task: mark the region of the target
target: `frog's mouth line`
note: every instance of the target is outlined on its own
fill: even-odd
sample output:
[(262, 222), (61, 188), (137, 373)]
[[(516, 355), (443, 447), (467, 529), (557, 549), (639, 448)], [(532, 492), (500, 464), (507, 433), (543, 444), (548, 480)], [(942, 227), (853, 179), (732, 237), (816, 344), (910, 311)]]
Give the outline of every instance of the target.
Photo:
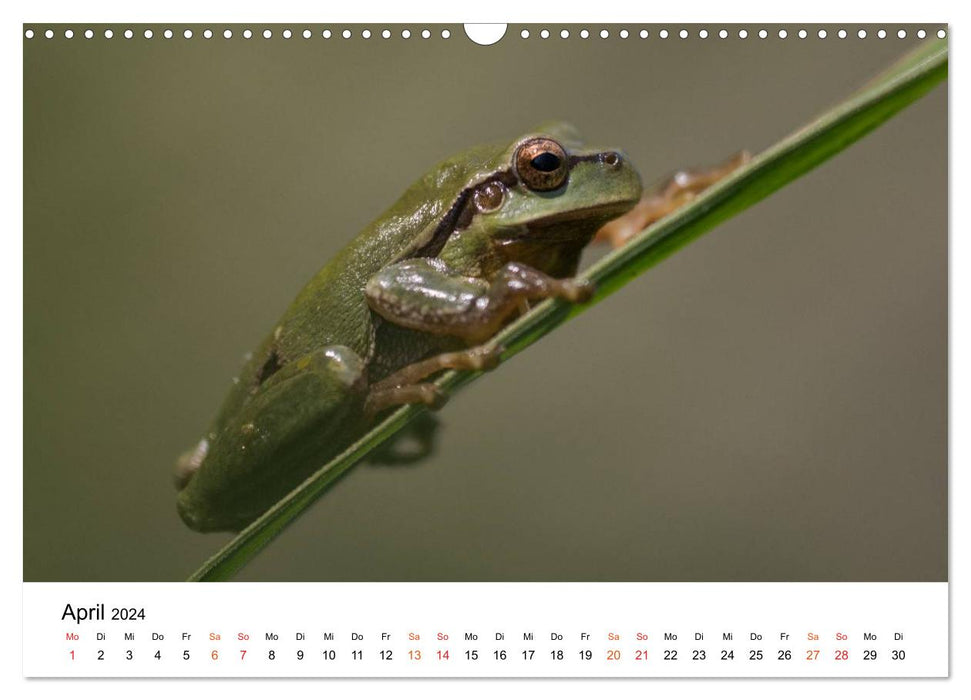
[(552, 214), (515, 227), (511, 227), (508, 235), (503, 236), (504, 241), (510, 243), (527, 240), (532, 241), (565, 242), (590, 237), (606, 223), (623, 215), (633, 207), (637, 200), (619, 200), (614, 202)]

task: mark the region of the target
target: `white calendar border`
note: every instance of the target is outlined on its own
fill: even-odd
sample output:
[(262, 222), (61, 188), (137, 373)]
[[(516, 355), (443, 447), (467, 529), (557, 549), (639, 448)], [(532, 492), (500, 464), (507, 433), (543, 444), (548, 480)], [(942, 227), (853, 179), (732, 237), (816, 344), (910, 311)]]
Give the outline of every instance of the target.
[[(555, 19), (544, 5), (437, 2), (398, 4), (381, 0), (335, 8), (312, 2), (238, 2), (216, 11), (195, 0), (170, 0), (159, 8), (116, 1), (79, 3), (60, 1), (4, 9), (3, 76), (6, 91), (22, 99), (21, 23), (26, 21), (117, 20), (148, 22), (162, 18), (183, 21), (277, 21), (322, 18), (332, 21), (536, 21), (576, 22), (581, 21), (708, 22), (799, 22), (952, 21), (951, 56), (962, 58), (961, 31), (968, 29), (967, 12), (956, 3), (926, 0), (920, 3), (889, 1), (860, 9), (842, 0), (815, 0), (807, 6), (769, 2), (727, 3), (705, 0), (690, 3), (646, 5), (602, 0), (593, 8), (587, 3), (558, 3)], [(971, 381), (966, 362), (954, 361), (951, 378), (951, 473), (950, 486), (951, 580), (961, 593), (952, 596), (952, 659), (971, 659), (971, 645), (961, 636), (968, 633), (964, 582), (971, 577), (968, 555), (958, 558), (954, 542), (967, 543), (971, 516), (956, 507), (955, 492), (966, 497), (968, 477), (960, 472), (971, 462), (969, 405)], [(4, 210), (11, 233), (3, 237), (3, 300), (8, 338), (1, 346), (3, 367), (22, 367), (23, 307), (22, 228), (22, 138), (5, 140)], [(969, 672), (952, 663), (952, 681), (814, 681), (808, 684), (781, 680), (743, 681), (705, 681), (697, 690), (760, 697), (814, 698), (820, 693), (843, 695), (878, 692), (884, 698), (910, 698), (919, 693), (957, 697)], [(14, 468), (7, 470), (6, 507), (2, 509), (7, 560), (3, 590), (6, 602), (1, 649), (5, 687), (21, 675), (21, 652), (14, 609), (21, 598), (22, 560), (22, 473)], [(971, 247), (955, 234), (951, 240), (952, 301), (951, 357), (965, 359), (971, 350)], [(498, 692), (520, 691), (534, 693), (540, 688), (530, 681), (498, 681), (475, 684), (448, 680), (440, 681), (408, 681), (393, 691), (406, 697), (492, 697)], [(685, 692), (684, 681), (653, 681), (646, 688), (641, 681), (545, 681), (541, 690), (570, 698), (605, 691), (626, 697), (662, 690)], [(142, 698), (170, 698), (172, 692), (211, 692), (216, 686), (204, 681), (147, 684), (136, 681), (85, 681), (77, 688), (104, 697), (124, 697), (136, 691)], [(965, 133), (952, 132), (952, 231), (970, 232), (967, 199), (955, 199), (953, 193), (969, 190), (969, 152)], [(2, 428), (5, 445), (13, 446), (13, 467), (23, 461), (22, 384), (4, 396)], [(237, 680), (219, 682), (219, 692), (232, 692), (236, 698), (263, 697), (274, 690), (311, 691), (306, 681), (255, 683)], [(968, 70), (959, 70), (950, 75), (952, 123), (970, 123)], [(61, 697), (70, 690), (62, 683), (21, 682), (18, 690), (28, 697)], [(328, 691), (389, 690), (388, 681), (328, 681)], [(3, 112), (5, 134), (22, 134), (22, 110), (9, 108)]]

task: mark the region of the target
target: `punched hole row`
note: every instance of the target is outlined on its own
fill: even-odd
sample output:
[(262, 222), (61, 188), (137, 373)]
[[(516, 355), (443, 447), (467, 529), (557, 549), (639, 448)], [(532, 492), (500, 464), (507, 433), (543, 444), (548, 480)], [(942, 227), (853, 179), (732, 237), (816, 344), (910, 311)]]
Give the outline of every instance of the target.
[[(285, 29), (276, 34), (272, 29), (265, 29), (258, 34), (266, 39), (272, 39), (275, 35), (287, 40), (299, 36), (305, 39), (312, 39), (316, 34), (309, 29), (297, 30)], [(319, 33), (320, 38), (327, 39), (338, 37), (349, 39), (355, 36), (352, 30), (335, 31), (326, 28)], [(375, 34), (367, 28), (357, 33), (360, 38), (369, 39), (373, 36), (379, 36), (383, 39), (390, 39), (394, 34), (387, 28)], [(26, 29), (23, 35), (29, 40), (41, 35), (47, 39), (53, 39), (57, 35), (54, 30), (48, 29), (39, 34), (32, 29)], [(206, 28), (198, 34), (204, 39), (211, 39), (218, 35), (218, 31)], [(252, 29), (243, 29), (238, 36), (244, 39), (252, 39), (256, 34)], [(126, 29), (119, 35), (126, 39), (132, 39), (139, 35), (133, 29)], [(414, 35), (423, 39), (429, 39), (434, 35), (430, 29), (424, 29)], [(151, 40), (156, 37), (155, 30), (145, 29), (140, 34), (142, 38)], [(173, 39), (177, 34), (171, 29), (164, 29), (160, 35), (163, 39)], [(220, 33), (224, 39), (233, 39), (237, 34), (231, 29), (227, 28)], [(197, 35), (190, 29), (186, 29), (180, 33), (184, 39), (192, 39)], [(94, 30), (88, 29), (79, 34), (86, 39), (93, 39), (96, 35)], [(64, 39), (73, 39), (76, 35), (73, 29), (65, 29), (62, 35)], [(116, 36), (113, 29), (105, 29), (101, 35), (106, 39), (111, 39)], [(443, 29), (437, 34), (443, 39), (449, 39), (452, 35), (450, 29)], [(411, 30), (405, 29), (398, 34), (403, 39), (411, 39), (413, 34)]]
[[(734, 36), (740, 39), (746, 39), (753, 35), (761, 39), (766, 39), (773, 34), (780, 39), (790, 38), (789, 30), (783, 29), (771, 32), (765, 28), (751, 33), (748, 29), (740, 29), (733, 33), (724, 28), (714, 32), (704, 28), (696, 30), (682, 29), (676, 32), (663, 29), (657, 31), (656, 38), (665, 39), (676, 36), (681, 39), (696, 37), (702, 39), (713, 37), (724, 39)], [(583, 40), (597, 35), (603, 40), (611, 37), (611, 30), (604, 29), (593, 33), (587, 29), (581, 29), (576, 34)], [(635, 35), (642, 39), (647, 39), (652, 35), (646, 28), (632, 33), (627, 29), (620, 29), (616, 35), (623, 40)], [(853, 32), (841, 28), (831, 34), (840, 39), (847, 39)], [(548, 39), (553, 35), (549, 29), (542, 29), (535, 34), (541, 39)], [(807, 29), (800, 29), (792, 35), (804, 40), (811, 35)], [(814, 33), (818, 39), (830, 38), (830, 33), (825, 29), (820, 29)], [(872, 34), (881, 40), (890, 35), (886, 29), (880, 29)], [(919, 39), (924, 39), (929, 35), (925, 29), (919, 29), (913, 34)], [(871, 35), (864, 29), (859, 29), (854, 34), (860, 39), (864, 39)], [(571, 33), (568, 29), (563, 29), (558, 32), (560, 39), (570, 39)], [(905, 39), (908, 35), (907, 29), (899, 29), (896, 33), (897, 39)], [(529, 29), (523, 29), (520, 33), (521, 39), (529, 39), (532, 35)], [(936, 33), (937, 38), (944, 39), (947, 35), (946, 30), (940, 29)]]
[[(657, 31), (656, 38), (665, 39), (670, 37), (707, 39), (711, 37), (726, 39), (733, 36), (744, 40), (751, 36), (766, 39), (773, 35), (781, 40), (793, 36), (803, 40), (812, 36), (808, 30), (800, 29), (791, 35), (785, 28), (771, 32), (766, 29), (753, 30), (741, 29), (731, 32), (726, 29), (708, 31), (704, 28), (695, 30), (684, 29), (673, 31), (662, 29)], [(386, 40), (396, 35), (388, 28), (375, 33), (368, 29), (359, 30), (356, 35), (351, 29), (336, 31), (325, 29), (316, 34), (310, 29), (296, 30), (284, 29), (276, 33), (269, 28), (257, 33), (247, 28), (237, 34), (245, 40), (259, 35), (264, 39), (271, 39), (278, 36), (284, 39), (289, 39), (299, 36), (307, 40), (319, 35), (323, 39), (337, 38), (350, 39), (356, 36), (366, 40), (377, 36)], [(619, 29), (615, 35), (621, 39), (627, 39), (633, 36), (646, 40), (653, 35), (646, 29), (637, 30)], [(860, 39), (865, 39), (872, 35), (865, 29), (860, 29), (855, 32), (840, 28), (831, 35), (843, 40), (854, 35)], [(608, 28), (593, 32), (584, 28), (575, 33), (581, 39), (587, 39), (593, 36), (608, 40), (613, 34)], [(434, 35), (430, 29), (423, 29), (414, 33), (408, 29), (404, 29), (396, 34), (402, 39), (418, 38), (429, 39)], [(26, 29), (24, 35), (28, 40), (42, 35), (45, 39), (53, 39), (58, 35), (52, 28), (39, 33), (32, 29)], [(211, 39), (219, 35), (218, 31), (206, 28), (198, 34), (204, 39)], [(156, 37), (155, 30), (145, 29), (139, 34), (142, 38), (150, 40)], [(881, 28), (871, 34), (880, 40), (892, 35), (886, 30)], [(177, 34), (171, 29), (163, 29), (159, 35), (164, 39), (173, 39)], [(813, 35), (820, 40), (830, 38), (830, 33), (825, 29), (819, 29)], [(541, 39), (547, 39), (554, 35), (550, 30), (544, 28), (535, 33)], [(120, 35), (129, 40), (139, 36), (133, 29), (125, 29)], [(97, 36), (93, 29), (85, 29), (79, 35), (89, 40)], [(228, 28), (220, 32), (223, 39), (231, 39), (238, 35)], [(62, 32), (63, 39), (72, 39), (77, 35), (73, 29), (67, 29)], [(183, 39), (191, 39), (196, 36), (192, 29), (186, 29), (181, 32)], [(116, 37), (113, 29), (105, 29), (101, 35), (107, 40)], [(929, 34), (924, 28), (913, 33), (917, 39), (925, 39)], [(908, 31), (901, 28), (894, 33), (898, 39), (907, 39)], [(450, 29), (443, 29), (437, 34), (443, 39), (449, 39), (452, 35)], [(572, 35), (570, 30), (562, 29), (557, 34), (562, 39), (569, 39)], [(529, 39), (532, 35), (529, 29), (522, 29), (519, 36), (523, 39)], [(940, 39), (947, 38), (946, 30), (940, 28), (935, 34)]]

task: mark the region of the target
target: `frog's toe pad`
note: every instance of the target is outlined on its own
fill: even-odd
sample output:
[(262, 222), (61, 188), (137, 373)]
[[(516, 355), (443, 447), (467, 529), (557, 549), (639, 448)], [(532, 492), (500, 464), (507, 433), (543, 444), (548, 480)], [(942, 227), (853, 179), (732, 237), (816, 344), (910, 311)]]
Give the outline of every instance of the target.
[(446, 404), (448, 400), (448, 395), (443, 390), (432, 384), (423, 385), (429, 387), (429, 400), (426, 405), (432, 410), (438, 410)]
[(469, 351), (470, 363), (469, 369), (480, 371), (486, 371), (494, 369), (499, 365), (505, 347), (499, 344), (493, 344), (491, 345), (484, 345)]
[(593, 296), (596, 290), (596, 286), (593, 282), (586, 280), (579, 279), (570, 281), (564, 284), (563, 291), (563, 295), (565, 299), (573, 303), (583, 303), (589, 301)]

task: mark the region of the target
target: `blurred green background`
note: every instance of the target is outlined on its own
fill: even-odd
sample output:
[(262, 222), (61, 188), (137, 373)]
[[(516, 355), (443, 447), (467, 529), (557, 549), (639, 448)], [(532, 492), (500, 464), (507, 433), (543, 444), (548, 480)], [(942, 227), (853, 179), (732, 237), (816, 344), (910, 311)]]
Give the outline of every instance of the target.
[[(230, 537), (192, 533), (176, 516), (171, 471), (176, 455), (198, 441), (240, 364), (315, 270), (437, 160), (478, 142), (512, 138), (549, 117), (573, 121), (591, 142), (624, 148), (649, 182), (685, 165), (715, 163), (742, 148), (760, 150), (845, 96), (917, 42), (911, 26), (907, 37), (847, 38), (798, 37), (758, 39), (753, 25), (747, 38), (676, 38), (620, 37), (560, 40), (557, 25), (551, 38), (522, 40), (515, 25), (496, 46), (477, 47), (454, 25), (449, 40), (432, 39), (377, 37), (323, 39), (316, 24), (313, 37), (260, 37), (265, 25), (252, 25), (255, 37), (201, 37), (204, 28), (153, 24), (154, 39), (124, 39), (118, 25), (111, 40), (82, 38), (86, 25), (72, 25), (74, 39), (40, 37), (24, 41), (24, 575), (27, 580), (180, 580)], [(942, 85), (865, 140), (697, 242), (456, 397), (444, 411), (437, 455), (416, 467), (359, 466), (240, 574), (243, 580), (941, 580), (947, 579), (947, 87)]]

